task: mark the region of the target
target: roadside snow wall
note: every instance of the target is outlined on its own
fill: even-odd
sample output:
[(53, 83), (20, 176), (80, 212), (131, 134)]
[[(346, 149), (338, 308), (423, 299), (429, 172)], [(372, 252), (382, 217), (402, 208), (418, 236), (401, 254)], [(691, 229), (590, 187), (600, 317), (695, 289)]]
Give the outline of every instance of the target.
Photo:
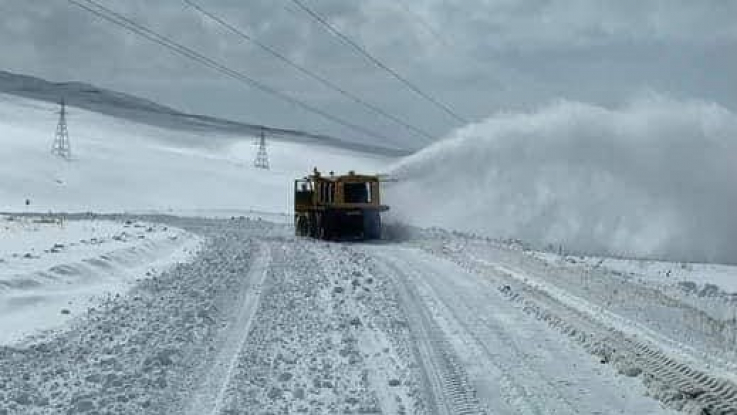
[(561, 101), (532, 113), (500, 114), (457, 131), (448, 138), (400, 162), (392, 171), (400, 182), (388, 185), (386, 198), (396, 219), (421, 226), (438, 226), (495, 237), (519, 239), (539, 247), (560, 246), (570, 252), (694, 261), (737, 263), (737, 116), (716, 104), (694, 101), (684, 102), (653, 95), (633, 101), (622, 108), (612, 109), (576, 102)]

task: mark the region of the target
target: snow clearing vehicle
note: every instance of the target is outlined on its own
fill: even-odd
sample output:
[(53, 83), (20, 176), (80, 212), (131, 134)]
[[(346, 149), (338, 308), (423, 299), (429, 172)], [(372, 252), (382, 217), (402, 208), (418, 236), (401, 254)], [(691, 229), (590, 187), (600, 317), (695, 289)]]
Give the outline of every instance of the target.
[(324, 176), (315, 168), (312, 174), (301, 179), (295, 180), (294, 195), (294, 223), (296, 235), (328, 240), (356, 239), (360, 240), (381, 239), (381, 220), (380, 213), (390, 208), (380, 203), (380, 177), (375, 175), (361, 175), (351, 171), (346, 175), (335, 176), (332, 171), (328, 176)]

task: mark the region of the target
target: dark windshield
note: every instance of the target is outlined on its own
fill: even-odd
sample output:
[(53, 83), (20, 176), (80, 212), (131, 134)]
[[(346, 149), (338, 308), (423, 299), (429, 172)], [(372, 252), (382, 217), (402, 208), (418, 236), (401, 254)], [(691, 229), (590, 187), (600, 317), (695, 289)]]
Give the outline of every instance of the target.
[(369, 183), (344, 183), (344, 197), (345, 203), (370, 203), (370, 189)]

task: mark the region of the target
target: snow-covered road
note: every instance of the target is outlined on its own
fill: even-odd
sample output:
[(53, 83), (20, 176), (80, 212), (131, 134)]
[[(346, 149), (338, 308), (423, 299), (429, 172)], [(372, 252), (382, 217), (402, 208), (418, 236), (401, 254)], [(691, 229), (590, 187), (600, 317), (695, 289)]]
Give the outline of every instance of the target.
[[(454, 387), (441, 389), (442, 396), (435, 397), (446, 409), (440, 413), (479, 413), (484, 406), (493, 414), (513, 414), (642, 413), (665, 413), (656, 401), (644, 397), (642, 386), (628, 378), (615, 376), (611, 369), (602, 365), (584, 350), (574, 346), (541, 322), (531, 318), (504, 298), (490, 281), (467, 272), (453, 263), (417, 249), (391, 246), (371, 247), (377, 259), (377, 265), (388, 278), (392, 278), (414, 294), (408, 295), (408, 308), (416, 310), (426, 308), (430, 317), (424, 321), (415, 321), (415, 326), (438, 324), (440, 331), (427, 330), (430, 338), (418, 337), (423, 341), (430, 341), (435, 348), (451, 347), (452, 351), (439, 350), (439, 354), (456, 352), (461, 366), (450, 373), (443, 373), (443, 384), (453, 383)], [(474, 388), (481, 404), (473, 409), (470, 387)], [(455, 376), (467, 376), (471, 383), (467, 384), (466, 379), (451, 379)]]
[[(138, 283), (129, 294), (106, 298), (64, 331), (36, 339), (30, 344), (0, 347), (0, 414), (110, 413), (119, 414), (385, 413), (393, 414), (668, 414), (679, 408), (690, 413), (737, 414), (735, 385), (722, 376), (728, 369), (712, 366), (717, 362), (730, 363), (728, 355), (709, 359), (674, 352), (676, 344), (692, 350), (721, 347), (719, 342), (702, 341), (685, 344), (663, 324), (661, 329), (650, 324), (661, 315), (641, 308), (651, 319), (636, 321), (617, 304), (606, 306), (606, 315), (587, 305), (601, 294), (591, 281), (589, 295), (553, 280), (560, 269), (545, 270), (543, 263), (512, 246), (457, 235), (422, 233), (411, 241), (374, 244), (338, 244), (293, 237), (289, 226), (247, 219), (220, 220), (146, 217), (201, 236), (206, 242), (195, 258)], [(644, 338), (625, 327), (649, 329), (656, 335)]]

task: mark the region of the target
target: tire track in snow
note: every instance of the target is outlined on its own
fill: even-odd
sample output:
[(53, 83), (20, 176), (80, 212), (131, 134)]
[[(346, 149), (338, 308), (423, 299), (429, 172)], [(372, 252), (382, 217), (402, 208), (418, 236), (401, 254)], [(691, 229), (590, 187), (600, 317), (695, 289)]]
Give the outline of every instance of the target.
[[(526, 415), (539, 415), (549, 413), (553, 410), (571, 414), (580, 412), (543, 374), (537, 372), (525, 363), (526, 357), (497, 321), (478, 313), (479, 309), (473, 310), (468, 301), (472, 301), (467, 294), (458, 290), (447, 280), (453, 276), (433, 268), (423, 268), (418, 256), (413, 262), (389, 253), (381, 253), (382, 258), (397, 274), (417, 291), (418, 301), (425, 304), (437, 314), (436, 318), (447, 321), (446, 327), (456, 327), (462, 329), (453, 335), (480, 359), (474, 364), (483, 367), (484, 372), (495, 373), (498, 378), (500, 394), (508, 406), (507, 410)], [(508, 361), (490, 348), (489, 344), (501, 344), (514, 359)], [(416, 307), (424, 307), (418, 303)]]
[[(639, 328), (637, 322), (631, 322), (619, 316), (604, 318), (608, 313), (571, 294), (537, 280), (534, 276), (500, 264), (496, 264), (471, 256), (469, 260), (492, 271), (484, 275), (499, 285), (499, 292), (510, 300), (521, 305), (524, 312), (546, 323), (582, 344), (592, 354), (601, 355), (603, 360), (614, 362), (621, 369), (638, 369), (644, 372), (641, 376), (655, 398), (677, 409), (719, 415), (737, 415), (737, 385), (695, 369), (688, 364), (670, 357), (648, 336), (648, 332)], [(518, 289), (513, 291), (508, 284), (517, 285)]]
[(468, 377), (441, 328), (437, 324), (411, 286), (405, 273), (390, 261), (381, 261), (377, 264), (385, 275), (389, 276), (398, 290), (406, 316), (411, 321), (410, 328), (415, 339), (414, 345), (416, 349), (415, 353), (421, 365), (423, 381), (426, 385), (425, 390), (431, 395), (427, 399), (431, 413), (452, 415), (473, 414), (486, 414), (487, 412), (477, 399), (475, 390), (469, 381)]
[(271, 260), (271, 254), (268, 245), (261, 243), (245, 277), (248, 282), (242, 290), (240, 304), (220, 341), (221, 347), (212, 365), (205, 378), (191, 400), (187, 413), (191, 415), (216, 415), (221, 411), (227, 389), (240, 353), (247, 339), (254, 316), (258, 307), (265, 280)]

